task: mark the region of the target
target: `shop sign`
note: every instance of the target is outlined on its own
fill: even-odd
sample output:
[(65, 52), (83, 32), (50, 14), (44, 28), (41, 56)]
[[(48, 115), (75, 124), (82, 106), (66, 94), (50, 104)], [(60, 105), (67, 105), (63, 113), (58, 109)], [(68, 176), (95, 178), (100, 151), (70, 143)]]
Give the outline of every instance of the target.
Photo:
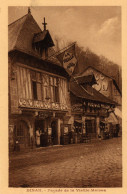
[(102, 106), (100, 104), (88, 102), (88, 106), (91, 107), (96, 108), (100, 108)]
[(72, 106), (72, 110), (75, 111), (82, 111), (83, 109), (82, 108), (82, 104), (76, 104)]
[(27, 99), (19, 99), (19, 107), (34, 108), (44, 109), (59, 110), (67, 110), (67, 105), (63, 104), (53, 103), (40, 101)]
[(100, 108), (109, 109), (111, 107), (109, 105), (105, 104), (100, 104), (88, 102), (88, 106), (91, 107), (96, 108)]

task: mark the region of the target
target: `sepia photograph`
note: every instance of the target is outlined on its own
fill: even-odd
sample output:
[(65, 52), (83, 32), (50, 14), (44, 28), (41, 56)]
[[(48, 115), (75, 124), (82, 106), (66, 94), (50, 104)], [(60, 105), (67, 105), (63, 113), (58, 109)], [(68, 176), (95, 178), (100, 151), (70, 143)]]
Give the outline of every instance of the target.
[(8, 6), (8, 158), (9, 162), (8, 171), (8, 188), (79, 188), (83, 189), (92, 188), (107, 188), (122, 188), (123, 184), (122, 169), (122, 63), (121, 42), (122, 36), (121, 17), (122, 11), (121, 6), (17, 6)]

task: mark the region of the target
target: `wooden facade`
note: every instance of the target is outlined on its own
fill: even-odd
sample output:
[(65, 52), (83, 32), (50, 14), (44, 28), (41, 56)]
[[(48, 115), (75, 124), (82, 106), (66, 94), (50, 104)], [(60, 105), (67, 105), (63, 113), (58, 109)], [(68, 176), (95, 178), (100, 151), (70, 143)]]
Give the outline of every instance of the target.
[[(55, 124), (55, 140), (48, 139), (48, 135), (45, 138), (45, 145), (56, 144), (60, 144), (60, 133), (61, 135), (60, 127), (64, 122), (64, 117), (68, 112), (70, 108), (69, 100), (68, 81), (68, 77), (60, 75), (43, 70), (43, 61), (41, 68), (36, 68), (26, 65), (26, 60), (22, 58), (22, 62), (23, 63), (19, 62), (20, 53), (16, 54), (13, 53), (13, 57), (12, 56), (12, 52), (9, 56), (9, 67), (10, 71), (9, 82), (10, 93), (9, 98), (10, 109), (9, 113), (10, 121), (10, 135), (11, 139), (10, 141), (13, 147), (17, 140), (21, 144), (19, 148), (25, 148), (37, 145), (36, 144), (35, 137), (35, 130), (39, 127), (43, 133), (48, 134), (48, 131)], [(27, 60), (32, 63), (31, 57), (27, 55)], [(38, 59), (36, 59), (36, 64), (38, 63)]]

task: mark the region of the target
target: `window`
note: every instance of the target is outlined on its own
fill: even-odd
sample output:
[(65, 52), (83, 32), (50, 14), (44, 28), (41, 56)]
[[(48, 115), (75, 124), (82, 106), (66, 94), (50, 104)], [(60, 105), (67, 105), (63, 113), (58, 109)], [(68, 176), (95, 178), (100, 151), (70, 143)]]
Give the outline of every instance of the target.
[(54, 102), (59, 102), (59, 92), (58, 83), (58, 79), (56, 78), (54, 78)]
[[(50, 102), (54, 102), (58, 103), (60, 99), (59, 92), (59, 78), (47, 75), (48, 74), (42, 74), (38, 72), (32, 71), (31, 72), (32, 87), (33, 95), (33, 99), (36, 100), (49, 100)], [(62, 86), (63, 89), (62, 90), (64, 91), (64, 86)]]
[(54, 102), (59, 102), (59, 87), (58, 78), (52, 77), (50, 77), (50, 86), (51, 96), (50, 94), (51, 98), (51, 101)]
[(55, 86), (54, 89), (54, 100), (55, 102), (59, 102), (59, 95), (58, 86)]
[(33, 99), (36, 100), (42, 100), (42, 88), (41, 77), (41, 73), (33, 71), (31, 71), (32, 86), (33, 94)]
[(44, 100), (49, 100), (51, 98), (50, 95), (50, 91), (49, 80), (49, 76), (47, 75), (43, 75), (43, 80), (44, 94)]
[(42, 100), (42, 92), (41, 88), (41, 86), (42, 88), (41, 83), (37, 83), (37, 98), (38, 100)]
[(32, 83), (33, 87), (33, 96), (34, 100), (37, 100), (37, 84), (34, 80)]

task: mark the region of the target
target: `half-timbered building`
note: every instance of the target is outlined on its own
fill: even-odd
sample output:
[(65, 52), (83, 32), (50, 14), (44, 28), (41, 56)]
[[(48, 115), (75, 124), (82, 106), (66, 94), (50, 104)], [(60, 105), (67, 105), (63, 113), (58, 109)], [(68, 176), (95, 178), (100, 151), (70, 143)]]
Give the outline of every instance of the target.
[(72, 116), (71, 118), (76, 129), (76, 132), (78, 137), (78, 141), (81, 142), (83, 133), (89, 134), (88, 135), (92, 138), (97, 138), (99, 137), (101, 132), (100, 129), (100, 123), (101, 121), (105, 121), (105, 119), (109, 117), (111, 107), (113, 110), (116, 104), (116, 103), (97, 91), (92, 87), (96, 82), (94, 75), (90, 75), (92, 76), (85, 76), (81, 78), (79, 78), (71, 79), (70, 86), (71, 104), (72, 112)]
[(88, 77), (89, 78), (94, 75), (95, 76), (96, 84), (93, 84), (92, 87), (101, 94), (108, 98), (116, 103), (116, 107), (114, 111), (115, 112), (112, 112), (107, 120), (108, 121), (114, 123), (119, 123), (121, 126), (122, 128), (122, 94), (120, 89), (115, 79), (114, 78), (107, 75), (95, 68), (96, 67), (89, 66), (81, 73), (75, 78), (84, 86), (88, 85), (84, 79), (84, 77)]
[(70, 108), (68, 86), (68, 81), (69, 77), (67, 73), (62, 66), (47, 60), (49, 53), (49, 48), (52, 48), (54, 45), (53, 41), (49, 32), (46, 28), (46, 24), (44, 19), (44, 30), (41, 30), (31, 14), (30, 9), (27, 14), (21, 18), (10, 24), (8, 28), (9, 30), (8, 34), (9, 38), (9, 53), (8, 57), (9, 67), (9, 140), (10, 148), (14, 149), (16, 143), (19, 143), (20, 149), (24, 148), (28, 148), (32, 147), (36, 145), (36, 131), (38, 128), (41, 132), (41, 140), (40, 145), (44, 146), (54, 144), (60, 144), (61, 136), (62, 132), (60, 126), (64, 123), (66, 123), (68, 118)]

